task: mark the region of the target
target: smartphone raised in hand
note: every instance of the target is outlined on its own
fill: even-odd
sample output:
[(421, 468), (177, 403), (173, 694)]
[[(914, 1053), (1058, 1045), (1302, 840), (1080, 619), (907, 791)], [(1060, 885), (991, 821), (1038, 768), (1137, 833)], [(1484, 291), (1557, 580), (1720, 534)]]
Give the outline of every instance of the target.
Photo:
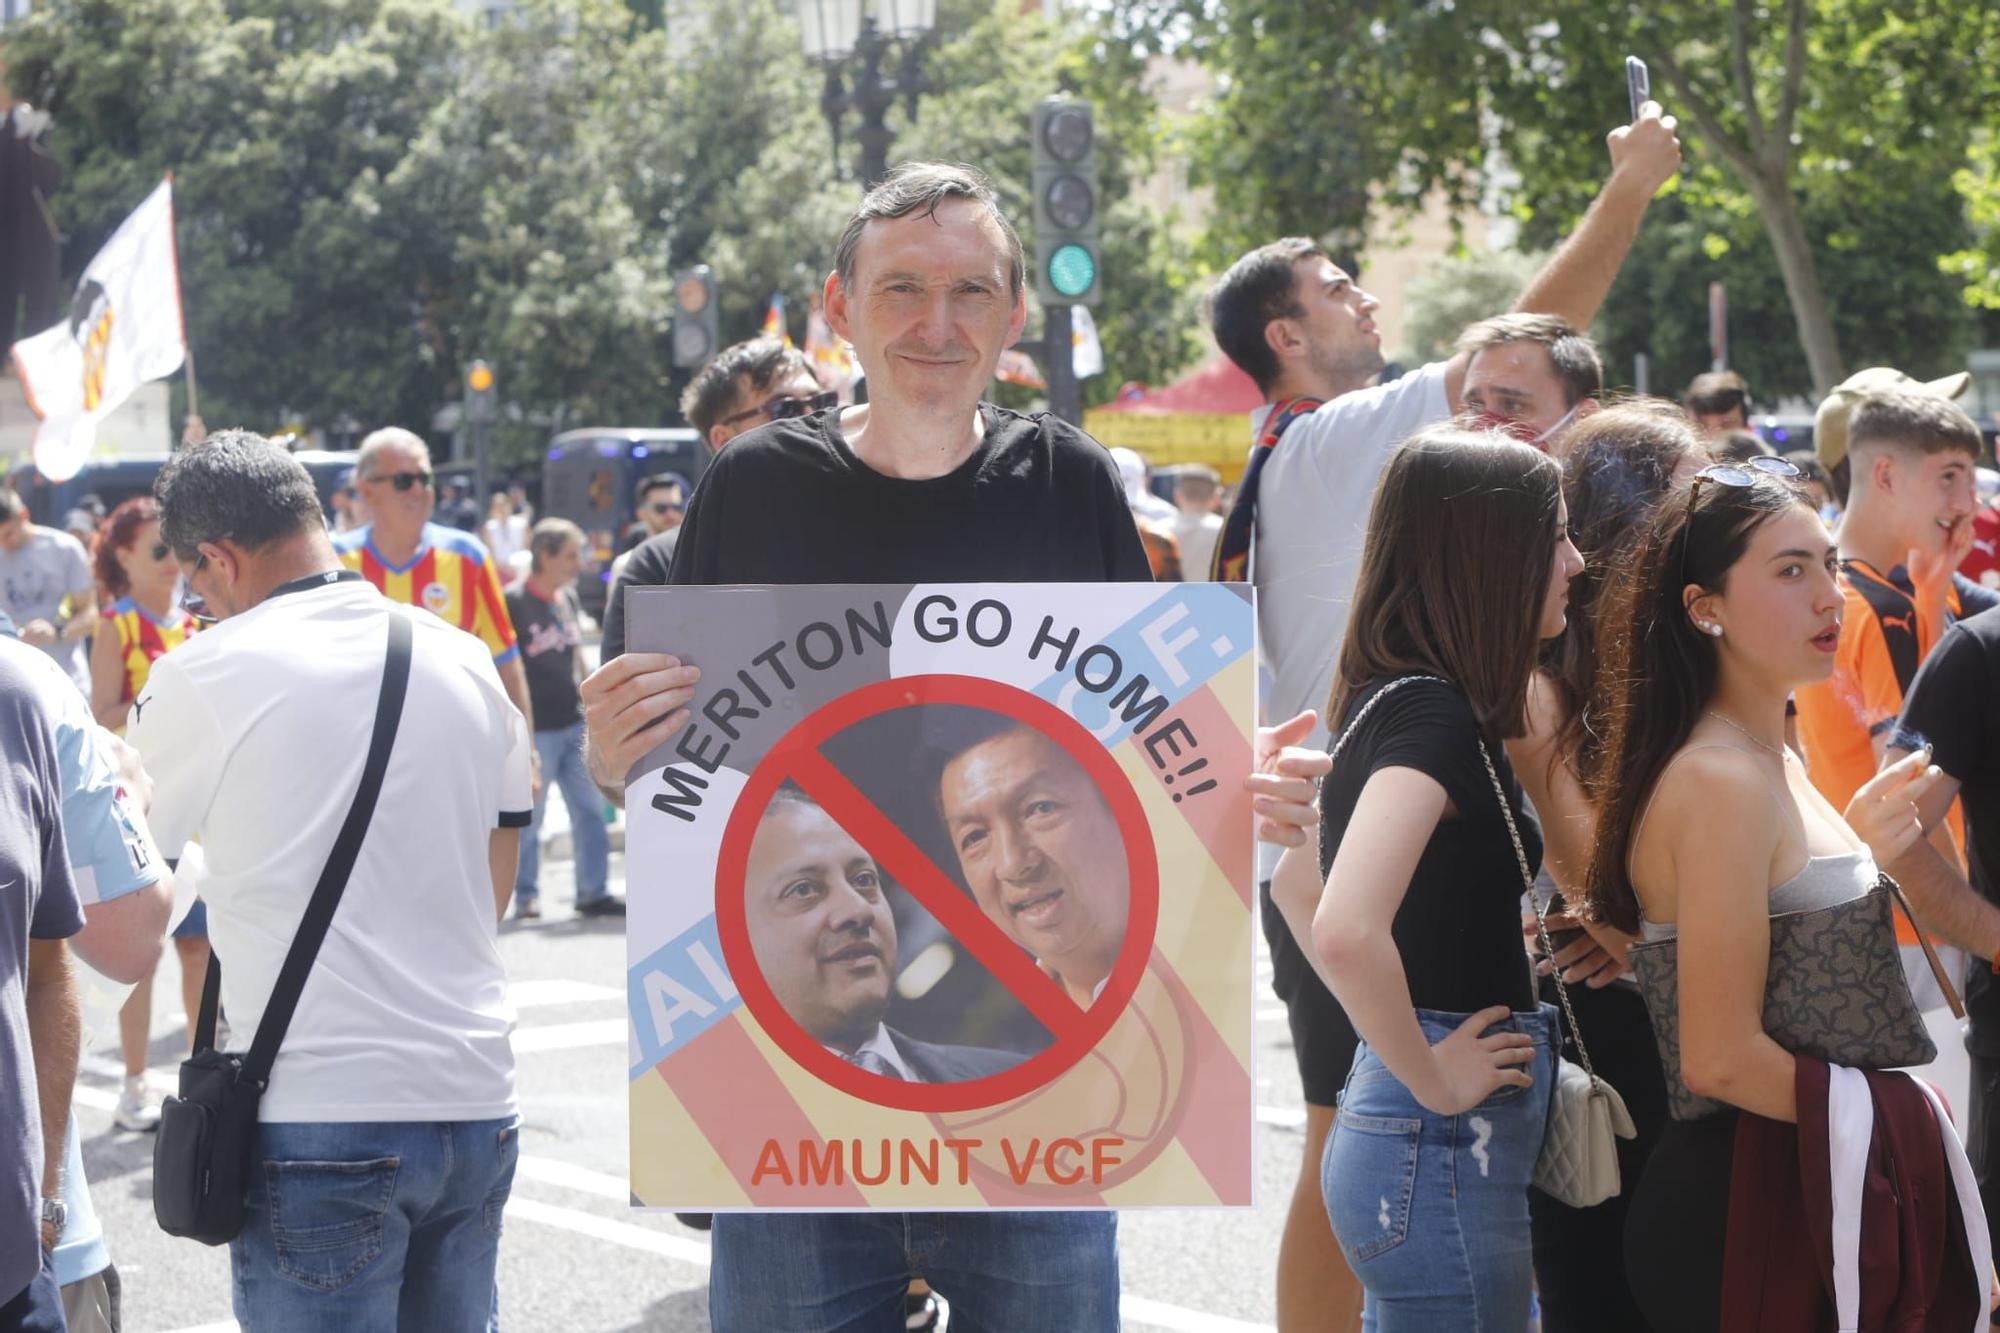
[(1626, 69), (1631, 119), (1634, 123), (1639, 119), (1642, 106), (1651, 98), (1649, 72), (1646, 63), (1636, 56), (1627, 56)]

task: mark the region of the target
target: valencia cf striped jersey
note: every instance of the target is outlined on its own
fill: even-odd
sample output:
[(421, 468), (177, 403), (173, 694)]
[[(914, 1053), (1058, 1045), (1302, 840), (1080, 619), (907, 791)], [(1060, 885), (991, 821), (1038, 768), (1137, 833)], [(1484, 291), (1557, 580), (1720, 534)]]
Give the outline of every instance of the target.
[(145, 685), (155, 660), (187, 639), (196, 630), (196, 621), (187, 611), (176, 608), (166, 621), (157, 620), (127, 595), (114, 603), (107, 614), (118, 636), (122, 669), (121, 702), (133, 701)]
[(504, 602), (497, 568), (483, 544), (467, 532), (429, 522), (423, 528), (416, 553), (408, 563), (394, 566), (383, 558), (372, 540), (372, 524), (333, 535), (333, 542), (345, 567), (358, 571), (383, 594), (396, 602), (426, 608), (447, 622), (482, 639), (498, 665), (518, 657), (517, 639)]

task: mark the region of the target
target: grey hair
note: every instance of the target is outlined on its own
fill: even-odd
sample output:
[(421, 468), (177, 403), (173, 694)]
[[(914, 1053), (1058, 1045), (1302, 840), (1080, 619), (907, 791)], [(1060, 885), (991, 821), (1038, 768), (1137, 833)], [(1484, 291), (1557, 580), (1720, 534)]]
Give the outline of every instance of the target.
[(1025, 263), (1020, 237), (1000, 209), (998, 198), (984, 175), (968, 165), (940, 162), (907, 162), (897, 165), (865, 197), (843, 230), (836, 249), (835, 270), (843, 289), (852, 290), (856, 251), (863, 231), (870, 221), (902, 218), (919, 212), (930, 218), (948, 199), (966, 198), (983, 207), (1004, 236), (1009, 263), (1010, 296), (1018, 302), (1024, 291)]
[(354, 470), (357, 481), (369, 479), (374, 462), (385, 450), (393, 448), (415, 452), (428, 462), (431, 456), (427, 444), (420, 436), (407, 429), (395, 425), (376, 429), (363, 439), (357, 452)]
[(201, 442), (178, 451), (166, 463), (153, 487), (160, 506), (161, 537), (184, 563), (194, 561), (199, 544), (227, 539), (253, 552), (305, 533), (324, 530), (324, 519), (312, 478), (294, 456), (277, 443), (248, 430), (231, 429), (215, 432)]
[(539, 573), (546, 559), (560, 553), (572, 540), (580, 545), (586, 540), (582, 528), (570, 520), (558, 517), (540, 519), (532, 528), (530, 538), (531, 568)]

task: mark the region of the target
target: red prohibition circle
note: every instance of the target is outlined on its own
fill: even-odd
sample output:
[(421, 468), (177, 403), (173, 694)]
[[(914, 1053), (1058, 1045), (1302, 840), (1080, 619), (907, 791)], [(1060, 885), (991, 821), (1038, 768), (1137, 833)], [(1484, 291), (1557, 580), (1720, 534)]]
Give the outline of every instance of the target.
[[(1158, 863), (1147, 818), (1130, 782), (1111, 754), (1081, 725), (1047, 701), (1015, 687), (980, 678), (937, 674), (890, 679), (857, 689), (807, 716), (780, 740), (751, 773), (731, 813), (720, 848), (716, 881), (716, 923), (730, 977), (748, 1008), (772, 1039), (803, 1067), (829, 1085), (871, 1104), (922, 1112), (966, 1111), (995, 1105), (1036, 1092), (1082, 1059), (1105, 1035), (1133, 998), (1151, 954), (1158, 920)], [(825, 775), (835, 772), (818, 750), (826, 740), (869, 716), (927, 704), (953, 704), (978, 708), (1019, 721), (1058, 744), (1083, 767), (1110, 806), (1126, 849), (1129, 884), (1127, 925), (1119, 956), (1104, 986), (1089, 1008), (1051, 1029), (1054, 1041), (1044, 1050), (1003, 1071), (978, 1079), (936, 1084), (909, 1082), (869, 1073), (830, 1053), (783, 1008), (757, 965), (748, 934), (743, 891), (748, 857), (757, 825), (777, 788), (802, 767)], [(883, 853), (837, 811), (827, 812), (879, 860)]]

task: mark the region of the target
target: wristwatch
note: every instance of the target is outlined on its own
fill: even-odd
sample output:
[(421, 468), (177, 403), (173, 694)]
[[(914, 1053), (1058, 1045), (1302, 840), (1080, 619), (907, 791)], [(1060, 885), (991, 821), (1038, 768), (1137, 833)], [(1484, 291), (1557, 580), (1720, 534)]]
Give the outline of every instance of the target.
[(46, 1224), (52, 1224), (59, 1235), (66, 1224), (68, 1211), (66, 1204), (61, 1199), (45, 1198), (41, 1202), (41, 1221)]

